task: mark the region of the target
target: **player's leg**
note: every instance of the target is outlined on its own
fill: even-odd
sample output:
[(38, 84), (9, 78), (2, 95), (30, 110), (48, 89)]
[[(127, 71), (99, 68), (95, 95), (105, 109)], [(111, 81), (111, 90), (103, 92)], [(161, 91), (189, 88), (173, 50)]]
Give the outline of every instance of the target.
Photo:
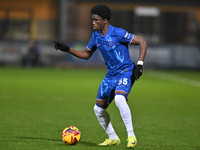
[(120, 144), (120, 140), (117, 135), (114, 129), (110, 120), (110, 117), (107, 111), (108, 103), (110, 96), (110, 95), (112, 91), (110, 87), (109, 88), (106, 80), (103, 80), (103, 81), (100, 86), (98, 92), (97, 98), (97, 102), (94, 107), (94, 111), (97, 118), (98, 119), (100, 124), (106, 132), (109, 138), (110, 139), (106, 139), (103, 143), (98, 144), (100, 145), (105, 146), (113, 145), (117, 145)]
[(107, 100), (102, 101), (98, 101), (97, 99), (97, 102), (94, 107), (94, 111), (96, 115), (97, 119), (98, 119), (100, 124), (106, 132), (109, 138), (107, 139), (103, 142), (98, 145), (104, 146), (117, 145), (121, 144), (120, 143), (120, 140), (117, 135), (115, 131), (114, 130), (114, 129), (110, 120), (110, 117), (108, 113), (106, 108), (104, 108), (102, 107), (108, 105), (107, 102)]
[(127, 131), (128, 141), (127, 147), (135, 147), (137, 143), (136, 137), (135, 136), (133, 127), (132, 122), (132, 117), (130, 109), (126, 101), (127, 99), (127, 93), (129, 93), (132, 85), (131, 79), (131, 75), (128, 73), (125, 74), (121, 77), (123, 78), (120, 78), (118, 85), (116, 88), (115, 95), (115, 101), (116, 105), (119, 109), (121, 116), (125, 125)]
[(124, 123), (127, 131), (127, 135), (128, 137), (131, 136), (135, 136), (133, 129), (132, 120), (131, 112), (129, 107), (126, 101), (126, 93), (122, 91), (116, 91), (115, 97), (115, 101), (116, 105), (117, 106), (119, 110)]
[(115, 102), (117, 106), (118, 107), (122, 118), (126, 128), (128, 137), (127, 142), (128, 140), (127, 147), (130, 148), (136, 147), (137, 143), (137, 141), (136, 136), (135, 136), (133, 127), (132, 122), (132, 118), (130, 109), (126, 101), (126, 94), (125, 96), (123, 92), (119, 93), (121, 92), (117, 93), (116, 92), (115, 98)]

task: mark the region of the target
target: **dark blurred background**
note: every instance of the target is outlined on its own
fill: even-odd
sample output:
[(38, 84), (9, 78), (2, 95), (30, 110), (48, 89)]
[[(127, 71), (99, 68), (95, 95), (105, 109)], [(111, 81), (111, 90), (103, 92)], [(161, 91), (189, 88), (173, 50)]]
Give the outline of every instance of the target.
[[(86, 0), (5, 0), (0, 0), (0, 66), (47, 67), (74, 67), (78, 66), (91, 67), (104, 67), (103, 59), (97, 50), (91, 58), (87, 61), (78, 59), (72, 56), (59, 51), (55, 51), (53, 47), (53, 41), (61, 41), (77, 49), (85, 49), (93, 31), (90, 10), (92, 7), (99, 3), (106, 3), (112, 10), (112, 17), (110, 22), (114, 26), (123, 28), (129, 32), (136, 34), (146, 39), (148, 43), (148, 50), (145, 62), (145, 67), (150, 68), (179, 69), (189, 69), (200, 70), (200, 0), (145, 0), (106, 0), (108, 1)], [(138, 55), (138, 47), (130, 44), (130, 53), (133, 60), (137, 61)]]

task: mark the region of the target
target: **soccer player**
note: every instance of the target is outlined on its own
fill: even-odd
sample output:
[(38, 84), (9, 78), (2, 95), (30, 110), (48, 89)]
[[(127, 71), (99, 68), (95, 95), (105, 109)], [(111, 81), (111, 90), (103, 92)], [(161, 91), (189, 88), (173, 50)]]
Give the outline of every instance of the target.
[[(135, 148), (137, 144), (137, 140), (133, 129), (131, 112), (129, 107), (127, 103), (128, 95), (135, 80), (139, 79), (142, 74), (143, 70), (143, 64), (145, 57), (147, 49), (147, 42), (142, 38), (136, 35), (127, 32), (126, 30), (112, 26), (109, 22), (111, 15), (111, 11), (109, 7), (104, 4), (99, 4), (91, 9), (93, 28), (94, 31), (88, 44), (85, 50), (76, 50), (62, 43), (55, 42), (55, 46), (56, 51), (58, 49), (62, 51), (67, 52), (79, 58), (84, 59), (89, 59), (92, 55), (96, 49), (100, 50), (105, 62), (107, 69), (107, 73), (104, 78), (98, 90), (97, 99), (96, 103), (94, 107), (94, 111), (99, 122), (108, 135), (108, 139), (98, 145), (104, 146), (119, 145), (120, 143), (120, 139), (116, 133), (113, 127), (108, 113), (107, 108), (114, 98), (115, 103), (119, 110), (127, 131), (127, 148)], [(130, 58), (128, 47), (129, 42), (130, 43), (135, 45), (139, 45), (139, 57), (136, 66)]]

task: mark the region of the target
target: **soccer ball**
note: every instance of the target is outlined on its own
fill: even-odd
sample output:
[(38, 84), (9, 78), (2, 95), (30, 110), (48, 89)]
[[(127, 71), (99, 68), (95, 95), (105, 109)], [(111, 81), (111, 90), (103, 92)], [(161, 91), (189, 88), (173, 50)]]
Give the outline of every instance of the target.
[(80, 141), (81, 137), (81, 133), (77, 127), (73, 126), (69, 126), (65, 128), (62, 133), (62, 139), (65, 144), (70, 145), (74, 145), (78, 143)]

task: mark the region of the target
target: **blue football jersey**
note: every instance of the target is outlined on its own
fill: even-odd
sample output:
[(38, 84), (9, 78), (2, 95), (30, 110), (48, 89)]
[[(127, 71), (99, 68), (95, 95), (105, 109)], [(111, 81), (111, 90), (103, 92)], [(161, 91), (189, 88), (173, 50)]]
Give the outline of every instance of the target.
[(125, 69), (131, 69), (134, 67), (133, 62), (130, 58), (130, 57), (128, 49), (128, 45), (131, 41), (133, 39), (134, 35), (121, 28), (117, 28), (111, 25), (110, 24), (109, 29), (105, 36), (101, 36), (101, 32), (99, 31), (94, 31), (88, 45), (87, 44), (87, 48), (93, 51), (94, 51), (98, 48), (103, 56), (108, 73), (114, 73), (114, 75), (116, 71), (121, 71)]

